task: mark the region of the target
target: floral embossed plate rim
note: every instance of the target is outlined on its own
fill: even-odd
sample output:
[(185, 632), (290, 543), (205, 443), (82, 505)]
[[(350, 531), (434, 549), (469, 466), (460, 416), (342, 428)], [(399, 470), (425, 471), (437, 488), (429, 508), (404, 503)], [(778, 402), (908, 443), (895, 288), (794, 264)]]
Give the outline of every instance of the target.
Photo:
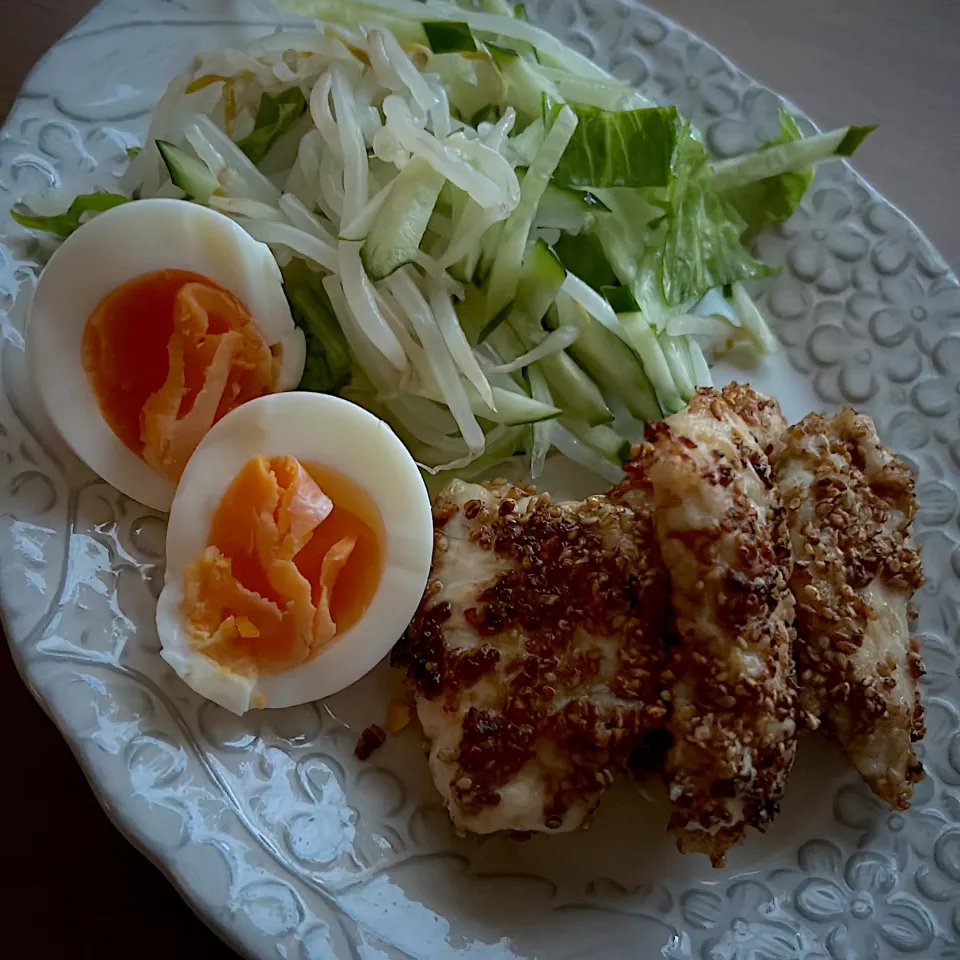
[[(397, 680), (381, 667), (358, 687), (323, 704), (237, 720), (189, 693), (159, 660), (151, 615), (163, 564), (163, 520), (118, 495), (79, 466), (39, 416), (23, 364), (21, 311), (10, 312), (17, 287), (31, 278), (48, 252), (2, 216), (0, 251), (0, 592), (4, 621), (18, 667), (77, 755), (94, 789), (120, 829), (168, 875), (202, 917), (243, 954), (313, 960), (323, 957), (655, 956), (738, 960), (901, 956), (960, 957), (960, 747), (958, 487), (960, 483), (960, 288), (920, 232), (841, 164), (822, 169), (802, 210), (781, 232), (761, 238), (762, 254), (784, 269), (761, 296), (785, 348), (773, 363), (750, 376), (758, 386), (774, 387), (791, 417), (852, 402), (875, 417), (882, 434), (916, 469), (921, 506), (918, 528), (930, 582), (918, 599), (928, 675), (924, 683), (929, 733), (921, 749), (930, 773), (907, 814), (892, 814), (872, 798), (830, 749), (805, 743), (781, 819), (768, 835), (751, 837), (722, 872), (674, 853), (662, 829), (664, 808), (619, 786), (588, 833), (516, 844), (455, 839), (438, 810), (413, 729), (392, 740), (365, 765), (351, 757), (356, 736), (397, 688)], [(119, 172), (164, 84), (192, 51), (242, 41), (272, 26), (271, 14), (243, 0), (107, 0), (51, 51), (30, 78), (0, 137), (0, 209), (42, 185), (104, 183)], [(529, 2), (532, 16), (585, 53), (679, 106), (699, 124), (716, 154), (731, 155), (757, 145), (775, 132), (778, 100), (686, 31), (636, 3), (616, 0)]]

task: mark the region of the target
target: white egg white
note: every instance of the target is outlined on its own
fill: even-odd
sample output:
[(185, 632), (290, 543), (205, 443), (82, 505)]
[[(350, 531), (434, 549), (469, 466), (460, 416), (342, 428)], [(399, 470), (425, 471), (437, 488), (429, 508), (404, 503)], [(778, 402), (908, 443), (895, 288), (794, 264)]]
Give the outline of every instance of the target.
[[(244, 404), (221, 419), (203, 439), (185, 469), (172, 506), (167, 533), (165, 582), (157, 607), (157, 624), (163, 657), (193, 690), (239, 715), (254, 707), (284, 707), (320, 699), (346, 688), (371, 670), (389, 651), (415, 613), (427, 581), (432, 557), (433, 531), (430, 502), (423, 480), (410, 454), (386, 424), (362, 408), (339, 398), (315, 393), (295, 392), (265, 396)], [(366, 493), (381, 513), (384, 534), (382, 575), (369, 607), (360, 620), (304, 664), (282, 673), (247, 676), (222, 666), (196, 649), (183, 617), (184, 569), (198, 558), (207, 545), (213, 518), (227, 489), (241, 469), (255, 456), (289, 456), (336, 470)]]
[(168, 510), (176, 485), (150, 467), (115, 435), (102, 416), (82, 363), (82, 340), (86, 322), (99, 303), (119, 286), (142, 274), (168, 269), (188, 270), (208, 278), (235, 295), (250, 310), (267, 345), (282, 347), (282, 361), (277, 390), (293, 389), (302, 375), (305, 353), (303, 334), (294, 325), (283, 290), (281, 273), (268, 247), (249, 236), (241, 227), (219, 212), (182, 200), (152, 199), (123, 204), (92, 219), (63, 243), (41, 274), (27, 324), (27, 359), (45, 409), (64, 439), (90, 468), (126, 495), (157, 510)]

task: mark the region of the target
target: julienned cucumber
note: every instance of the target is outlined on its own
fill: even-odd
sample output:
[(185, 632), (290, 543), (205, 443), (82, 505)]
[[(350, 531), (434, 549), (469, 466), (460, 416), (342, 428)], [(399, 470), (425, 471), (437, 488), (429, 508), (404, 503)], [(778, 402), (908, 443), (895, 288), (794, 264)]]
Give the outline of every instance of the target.
[(629, 461), (630, 457), (631, 444), (610, 427), (603, 425), (590, 425), (578, 420), (566, 418), (561, 418), (560, 423), (564, 426), (580, 440), (588, 445), (606, 459), (619, 466)]
[(488, 313), (496, 313), (515, 297), (524, 260), (524, 254), (536, 212), (543, 194), (577, 126), (577, 117), (569, 107), (563, 106), (558, 113), (521, 182), (519, 203), (504, 223), (496, 254), (487, 283)]
[(563, 230), (575, 235), (592, 224), (597, 214), (609, 212), (608, 208), (590, 193), (559, 187), (551, 182), (547, 185), (536, 212), (535, 223), (539, 228)]
[(613, 415), (607, 406), (600, 391), (594, 382), (574, 361), (567, 353), (561, 352), (542, 359), (536, 364), (544, 373), (553, 396), (567, 414), (584, 420), (591, 425), (607, 423), (613, 419)]
[(423, 27), (430, 48), (434, 54), (470, 52), (476, 51), (477, 47), (469, 26), (465, 23), (453, 21), (423, 21)]
[[(475, 259), (475, 264), (471, 274), (474, 281), (479, 284), (485, 282), (496, 258), (498, 246), (500, 242), (505, 221), (500, 221), (493, 224), (483, 233), (479, 245), (479, 252)], [(469, 255), (466, 259), (470, 259)]]
[(557, 101), (562, 99), (554, 84), (546, 78), (514, 50), (509, 50), (497, 44), (487, 43), (486, 46), (494, 61), (506, 86), (506, 101), (516, 109), (522, 121), (528, 122), (537, 119), (540, 115), (542, 100), (544, 93)]
[[(596, 383), (602, 384), (607, 392), (621, 398), (631, 415), (644, 422), (661, 419), (662, 414), (655, 392), (637, 356), (620, 338), (586, 313), (579, 304), (571, 303), (570, 312), (579, 329), (579, 337), (567, 350), (573, 358)], [(559, 319), (550, 311), (545, 322), (554, 329), (558, 325)]]
[(696, 391), (695, 377), (684, 338), (680, 337), (669, 337), (665, 334), (661, 334), (658, 338), (669, 368), (681, 397), (689, 403)]
[(670, 367), (655, 333), (641, 312), (619, 313), (618, 317), (652, 384), (656, 391), (660, 405), (667, 414), (679, 412), (686, 405), (675, 383)]
[[(541, 321), (556, 298), (567, 274), (563, 267), (541, 238), (532, 247), (524, 260), (517, 285), (517, 295), (506, 316), (505, 327), (519, 338), (525, 349), (530, 349), (543, 339), (544, 329)], [(598, 388), (565, 352), (541, 359), (537, 364), (547, 378), (552, 394), (565, 411), (592, 424), (608, 422), (613, 418)], [(491, 343), (506, 361), (516, 357), (505, 357), (492, 339)]]
[[(513, 426), (553, 419), (563, 413), (559, 408), (539, 402), (523, 394), (498, 387), (492, 387), (493, 398), (496, 410), (491, 410), (472, 386), (465, 383), (464, 385), (471, 408), (476, 416), (497, 423)], [(419, 391), (421, 396), (442, 404), (443, 399), (438, 390), (424, 388)]]
[(793, 171), (802, 170), (833, 157), (845, 158), (851, 156), (867, 136), (874, 130), (875, 126), (852, 126), (781, 144), (718, 163), (714, 167), (711, 182), (715, 189), (720, 192)]
[(220, 186), (217, 178), (202, 161), (179, 147), (167, 141), (155, 140), (156, 146), (166, 166), (173, 184), (183, 190), (187, 197), (202, 203), (208, 202), (209, 198)]
[(402, 266), (413, 261), (419, 251), (420, 244), (444, 183), (444, 177), (438, 173), (420, 157), (411, 160), (396, 177), (385, 202), (361, 250), (361, 258), (368, 276), (375, 281), (381, 280)]
[(516, 295), (505, 319), (525, 343), (532, 346), (542, 338), (543, 331), (541, 320), (555, 300), (566, 277), (565, 269), (543, 240), (538, 238), (527, 254), (522, 265), (516, 289)]

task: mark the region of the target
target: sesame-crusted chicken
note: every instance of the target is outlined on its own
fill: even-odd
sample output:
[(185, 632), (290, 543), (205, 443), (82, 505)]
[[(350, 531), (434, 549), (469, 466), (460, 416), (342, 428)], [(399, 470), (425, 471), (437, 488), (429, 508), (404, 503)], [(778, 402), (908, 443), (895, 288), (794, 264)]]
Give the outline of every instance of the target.
[(776, 413), (763, 399), (739, 387), (730, 397), (741, 408), (762, 412), (752, 429), (718, 390), (700, 389), (687, 411), (647, 426), (646, 442), (637, 448), (627, 469), (629, 480), (614, 491), (638, 510), (646, 500), (653, 511), (655, 532), (669, 577), (679, 643), (671, 648), (669, 666), (663, 675), (672, 709), (667, 725), (674, 741), (667, 754), (666, 772), (673, 811), (670, 824), (682, 852), (705, 852), (716, 866), (722, 864), (727, 850), (743, 838), (748, 825), (764, 831), (775, 816), (795, 757), (797, 697), (791, 649), (795, 604), (788, 588), (792, 562), (784, 508), (772, 481), (770, 466), (753, 430), (768, 429)]
[(917, 509), (910, 469), (880, 444), (872, 419), (848, 409), (830, 419), (813, 413), (785, 433), (772, 458), (774, 472), (787, 508), (795, 558), (791, 587), (797, 600), (797, 656), (802, 708), (822, 723), (823, 730), (837, 740), (873, 791), (897, 809), (908, 807), (913, 786), (924, 774), (912, 744), (924, 735), (923, 712), (916, 683), (923, 671), (917, 639), (910, 640), (908, 621), (911, 595), (924, 583), (919, 556), (908, 531)]
[(567, 831), (582, 825), (603, 793), (650, 732), (663, 727), (666, 710), (659, 681), (665, 658), (662, 638), (669, 621), (667, 576), (656, 556), (648, 522), (628, 508), (597, 496), (581, 502), (553, 503), (547, 495), (503, 482), (478, 485), (455, 480), (436, 498), (434, 566), (420, 609), (392, 656), (416, 692), (418, 714), (429, 744), (429, 765), (456, 828), (481, 833), (500, 831)]
[(722, 398), (747, 425), (759, 445), (766, 455), (770, 456), (778, 439), (787, 428), (787, 422), (776, 399), (753, 390), (748, 384), (740, 384), (733, 382), (722, 388), (721, 393)]

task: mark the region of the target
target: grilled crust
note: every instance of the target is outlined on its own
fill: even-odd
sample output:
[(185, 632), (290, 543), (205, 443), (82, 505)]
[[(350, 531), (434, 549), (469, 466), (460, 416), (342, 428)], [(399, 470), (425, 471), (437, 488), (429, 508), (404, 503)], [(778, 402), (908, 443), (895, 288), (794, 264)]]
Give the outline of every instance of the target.
[(908, 618), (910, 596), (924, 583), (919, 555), (908, 530), (918, 508), (908, 467), (880, 444), (872, 420), (847, 408), (831, 420), (813, 413), (786, 432), (773, 456), (773, 466), (788, 512), (796, 561), (791, 583), (798, 605), (798, 641), (796, 647), (803, 709), (820, 720), (824, 731), (839, 742), (875, 793), (899, 810), (908, 807), (913, 786), (924, 774), (912, 744), (924, 735), (923, 710), (916, 684), (923, 671), (917, 639), (909, 639)]
[[(419, 698), (421, 717), (435, 722), (440, 708), (450, 723), (459, 723), (459, 738), (451, 745), (432, 745), (431, 766), (454, 822), (461, 828), (488, 832), (506, 791), (533, 772), (543, 796), (542, 823), (547, 830), (576, 827), (650, 731), (663, 727), (666, 710), (660, 685), (665, 656), (662, 638), (669, 618), (667, 577), (652, 546), (649, 521), (601, 496), (578, 503), (553, 503), (548, 495), (504, 483), (469, 485), (456, 481), (436, 499), (434, 566), (420, 610), (393, 652), (392, 663), (403, 668)], [(453, 530), (497, 559), (496, 573), (458, 601), (447, 599), (448, 558)]]
[(787, 422), (782, 413), (778, 402), (773, 398), (755, 391), (747, 384), (730, 383), (720, 391), (723, 399), (746, 424), (764, 452), (769, 458), (777, 441), (787, 427)]
[[(664, 680), (671, 683), (672, 711), (668, 726), (674, 742), (667, 755), (666, 771), (673, 808), (671, 822), (680, 850), (704, 852), (719, 866), (730, 846), (742, 840), (748, 825), (764, 831), (775, 816), (795, 757), (797, 700), (791, 647), (794, 605), (788, 586), (792, 563), (784, 509), (772, 481), (769, 464), (750, 427), (717, 390), (700, 389), (687, 412), (648, 426), (646, 439), (627, 468), (633, 492), (626, 497), (636, 507), (641, 490), (654, 509), (656, 534), (671, 581), (678, 636)], [(752, 408), (770, 413), (757, 397)]]

